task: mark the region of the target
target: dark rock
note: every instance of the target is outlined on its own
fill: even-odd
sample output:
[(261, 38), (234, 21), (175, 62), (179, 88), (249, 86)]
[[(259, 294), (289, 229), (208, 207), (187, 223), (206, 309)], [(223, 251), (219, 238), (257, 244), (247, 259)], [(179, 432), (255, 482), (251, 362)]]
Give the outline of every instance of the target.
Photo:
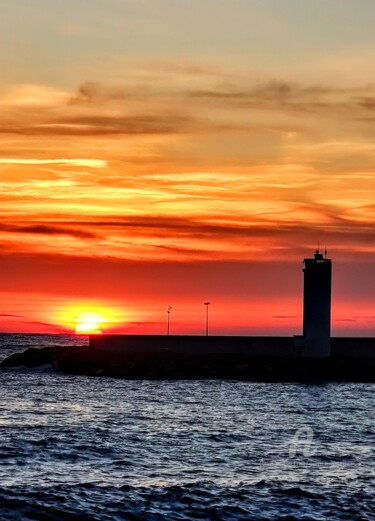
[(55, 349), (52, 347), (38, 349), (36, 348), (30, 348), (25, 351), (20, 353), (16, 353), (8, 357), (0, 363), (0, 367), (16, 367), (21, 366), (31, 368), (35, 368), (44, 365), (48, 364), (52, 364), (55, 352)]

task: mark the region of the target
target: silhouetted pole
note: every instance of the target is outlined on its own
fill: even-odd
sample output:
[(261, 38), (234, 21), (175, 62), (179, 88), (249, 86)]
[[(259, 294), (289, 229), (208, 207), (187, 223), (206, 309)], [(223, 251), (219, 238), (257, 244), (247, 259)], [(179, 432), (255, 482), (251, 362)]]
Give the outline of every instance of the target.
[(167, 337), (169, 337), (170, 333), (170, 316), (172, 308), (170, 305), (168, 305), (167, 310)]
[(209, 308), (210, 302), (205, 302), (204, 304), (206, 307), (206, 336), (210, 335), (209, 334)]

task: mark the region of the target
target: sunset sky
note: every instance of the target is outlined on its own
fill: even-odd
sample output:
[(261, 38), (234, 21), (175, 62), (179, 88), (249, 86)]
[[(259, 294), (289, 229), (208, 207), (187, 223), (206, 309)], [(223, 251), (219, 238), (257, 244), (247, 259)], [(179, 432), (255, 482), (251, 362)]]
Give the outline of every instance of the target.
[(168, 303), (172, 306), (171, 333), (204, 333), (205, 301), (210, 300), (211, 334), (300, 334), (302, 303), (302, 259), (312, 254), (319, 239), (333, 261), (333, 334), (375, 335), (375, 1), (369, 0), (67, 0), (0, 0), (0, 332), (73, 332), (85, 313), (97, 313), (102, 331), (165, 334)]

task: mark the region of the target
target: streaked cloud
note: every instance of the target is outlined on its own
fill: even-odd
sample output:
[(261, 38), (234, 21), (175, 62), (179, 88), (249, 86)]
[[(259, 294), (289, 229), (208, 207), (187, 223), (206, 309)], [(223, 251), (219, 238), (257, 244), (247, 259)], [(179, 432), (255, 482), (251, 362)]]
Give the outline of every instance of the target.
[[(120, 88), (108, 87), (98, 82), (85, 82), (78, 88), (77, 92), (70, 97), (69, 102), (72, 104), (103, 102), (110, 100), (116, 101), (123, 100), (127, 97), (126, 89), (119, 87)], [(135, 93), (133, 90), (132, 92), (133, 96)]]
[(81, 158), (71, 159), (35, 159), (13, 158), (0, 158), (0, 165), (63, 165), (83, 167), (94, 168), (105, 168), (107, 165), (106, 161), (102, 160), (94, 159), (85, 159)]
[(20, 234), (45, 235), (66, 235), (71, 236), (82, 239), (92, 239), (97, 238), (96, 234), (92, 232), (83, 230), (60, 226), (56, 225), (52, 226), (39, 223), (40, 224), (30, 224), (24, 225), (6, 224), (0, 223), (0, 232), (4, 232)]
[(375, 90), (375, 85), (351, 86), (339, 87), (327, 84), (302, 84), (278, 79), (256, 84), (247, 84), (243, 82), (236, 82), (235, 78), (228, 86), (218, 84), (210, 89), (198, 89), (187, 92), (188, 96), (222, 105), (230, 105), (232, 109), (265, 110), (277, 110), (283, 112), (309, 112), (321, 114), (335, 113), (337, 117), (346, 117), (350, 119), (354, 116), (361, 117), (365, 112), (374, 110), (373, 102), (375, 98), (371, 95)]
[(0, 133), (25, 135), (44, 136), (84, 136), (93, 137), (97, 136), (136, 135), (155, 135), (174, 134), (194, 129), (187, 117), (171, 116), (172, 117), (162, 116), (142, 115), (129, 117), (113, 116), (98, 116), (81, 116), (69, 118), (60, 118), (54, 122), (50, 121), (28, 126), (18, 125), (4, 126), (0, 131)]
[(21, 84), (9, 87), (0, 95), (0, 99), (3, 107), (7, 107), (24, 109), (28, 107), (37, 107), (41, 109), (63, 104), (67, 102), (68, 98), (67, 92), (61, 89), (54, 88), (48, 85), (38, 84)]

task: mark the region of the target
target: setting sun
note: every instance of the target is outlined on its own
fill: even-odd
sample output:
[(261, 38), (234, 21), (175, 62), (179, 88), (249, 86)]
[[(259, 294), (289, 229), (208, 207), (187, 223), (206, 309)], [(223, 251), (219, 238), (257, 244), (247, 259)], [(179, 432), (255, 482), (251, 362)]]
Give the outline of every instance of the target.
[(94, 301), (88, 301), (84, 302), (73, 302), (64, 304), (58, 307), (50, 316), (53, 323), (59, 324), (68, 330), (79, 335), (84, 335), (101, 334), (105, 331), (107, 332), (119, 328), (121, 324), (129, 321), (131, 314), (113, 303), (106, 303)]
[(77, 321), (77, 325), (75, 331), (76, 334), (102, 334), (101, 328), (101, 324), (105, 321), (102, 316), (96, 313), (92, 312), (86, 312), (78, 317)]

